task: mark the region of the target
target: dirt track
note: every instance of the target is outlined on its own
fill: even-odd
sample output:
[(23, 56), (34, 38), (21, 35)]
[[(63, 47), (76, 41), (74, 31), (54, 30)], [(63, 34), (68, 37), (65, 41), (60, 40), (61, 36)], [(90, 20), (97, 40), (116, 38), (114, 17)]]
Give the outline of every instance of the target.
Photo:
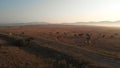
[(51, 41), (40, 39), (39, 38), (39, 42), (37, 39), (37, 44), (38, 42), (41, 46), (46, 47), (52, 48), (63, 52), (72, 56), (80, 57), (81, 56), (88, 59), (88, 60), (96, 62), (103, 65), (109, 65), (111, 67), (116, 68), (120, 68), (120, 59), (114, 59), (110, 57), (95, 53), (91, 52), (85, 50), (80, 48), (76, 48), (72, 46), (66, 45), (59, 43), (58, 43)]

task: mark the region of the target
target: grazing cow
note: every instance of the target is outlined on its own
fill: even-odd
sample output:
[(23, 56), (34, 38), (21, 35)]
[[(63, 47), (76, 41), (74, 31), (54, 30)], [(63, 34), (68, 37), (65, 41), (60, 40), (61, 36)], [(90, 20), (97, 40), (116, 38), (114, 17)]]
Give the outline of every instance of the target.
[(77, 34), (74, 34), (75, 37), (77, 37)]
[(21, 36), (25, 35), (24, 34), (24, 32), (22, 32), (18, 35)]
[(112, 36), (111, 34), (110, 38), (114, 38), (113, 34)]
[(24, 35), (24, 32), (21, 32), (21, 35)]
[(10, 36), (14, 34), (10, 32), (9, 35)]
[(115, 35), (118, 35), (118, 33), (115, 33)]
[(60, 34), (59, 36), (57, 36), (58, 41), (62, 36)]
[(59, 32), (56, 32), (56, 34), (59, 34)]
[(102, 35), (102, 38), (105, 38), (105, 35)]
[(90, 34), (86, 34), (86, 43), (89, 45), (91, 42), (91, 38)]
[(26, 38), (25, 41), (25, 43), (26, 41), (28, 46), (33, 39), (34, 41), (34, 38), (32, 37), (28, 37), (30, 38)]
[(81, 36), (80, 37), (84, 35), (82, 33), (77, 35)]
[(65, 33), (64, 31), (64, 35), (67, 35), (66, 31)]
[(2, 45), (3, 44), (0, 44), (0, 49)]

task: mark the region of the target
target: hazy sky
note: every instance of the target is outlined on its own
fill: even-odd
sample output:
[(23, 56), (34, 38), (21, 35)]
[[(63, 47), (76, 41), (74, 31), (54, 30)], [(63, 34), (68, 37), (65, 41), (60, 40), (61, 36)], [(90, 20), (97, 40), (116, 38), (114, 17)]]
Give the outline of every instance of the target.
[(0, 22), (38, 22), (42, 21), (49, 22), (57, 23), (64, 22), (70, 22), (87, 21), (111, 21), (120, 20), (120, 0), (0, 0)]

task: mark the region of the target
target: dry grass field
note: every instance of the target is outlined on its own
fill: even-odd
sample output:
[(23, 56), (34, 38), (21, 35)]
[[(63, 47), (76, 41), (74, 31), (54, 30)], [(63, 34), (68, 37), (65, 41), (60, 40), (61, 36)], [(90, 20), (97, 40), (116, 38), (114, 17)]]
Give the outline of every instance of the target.
[[(27, 26), (7, 27), (1, 27), (0, 30), (0, 34), (4, 34), (8, 36), (7, 37), (3, 35), (0, 36), (0, 67), (5, 68), (120, 68), (120, 28), (105, 27), (89, 26), (81, 26), (61, 25), (42, 25), (40, 26)], [(26, 41), (26, 37), (31, 37), (33, 38), (32, 41)], [(15, 40), (19, 38), (19, 41), (17, 40), (17, 43), (13, 42), (14, 38)], [(12, 45), (11, 43), (12, 41)]]

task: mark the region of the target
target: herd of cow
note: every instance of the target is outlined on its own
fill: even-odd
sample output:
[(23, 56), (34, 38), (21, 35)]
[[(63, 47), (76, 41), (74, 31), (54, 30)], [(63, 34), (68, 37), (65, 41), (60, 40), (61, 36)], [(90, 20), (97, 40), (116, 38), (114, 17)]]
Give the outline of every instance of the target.
[[(88, 46), (93, 44), (94, 42), (95, 41), (99, 39), (103, 39), (107, 38), (111, 39), (116, 37), (117, 35), (118, 37), (118, 33), (110, 34), (100, 33), (96, 33), (96, 36), (95, 33), (79, 33), (75, 32), (77, 33), (69, 32), (47, 32), (45, 33), (39, 33), (41, 37), (46, 37), (48, 39), (54, 38), (54, 40), (61, 41), (62, 42), (71, 40), (75, 40), (71, 42), (73, 42), (80, 46), (88, 45), (86, 46)], [(82, 44), (83, 43), (85, 44)]]
[[(55, 31), (57, 32), (38, 32), (39, 36), (49, 39), (51, 39), (61, 42), (69, 41), (69, 44), (70, 43), (74, 42), (76, 44), (80, 46), (84, 46), (87, 45), (88, 46), (93, 44), (95, 39), (96, 42), (96, 40), (101, 38), (105, 38), (109, 37), (109, 39), (112, 38), (114, 38), (120, 34), (116, 33), (110, 34), (108, 37), (108, 34), (102, 33), (104, 34), (100, 33), (97, 33), (97, 36), (95, 36), (95, 33), (84, 33), (80, 32), (82, 33), (76, 32), (77, 33), (73, 32), (61, 32)], [(7, 34), (12, 35), (16, 35), (23, 36), (28, 34), (24, 32), (18, 33), (17, 34), (15, 33), (10, 32)], [(73, 41), (70, 42), (71, 39)], [(83, 43), (85, 44), (82, 44)]]

